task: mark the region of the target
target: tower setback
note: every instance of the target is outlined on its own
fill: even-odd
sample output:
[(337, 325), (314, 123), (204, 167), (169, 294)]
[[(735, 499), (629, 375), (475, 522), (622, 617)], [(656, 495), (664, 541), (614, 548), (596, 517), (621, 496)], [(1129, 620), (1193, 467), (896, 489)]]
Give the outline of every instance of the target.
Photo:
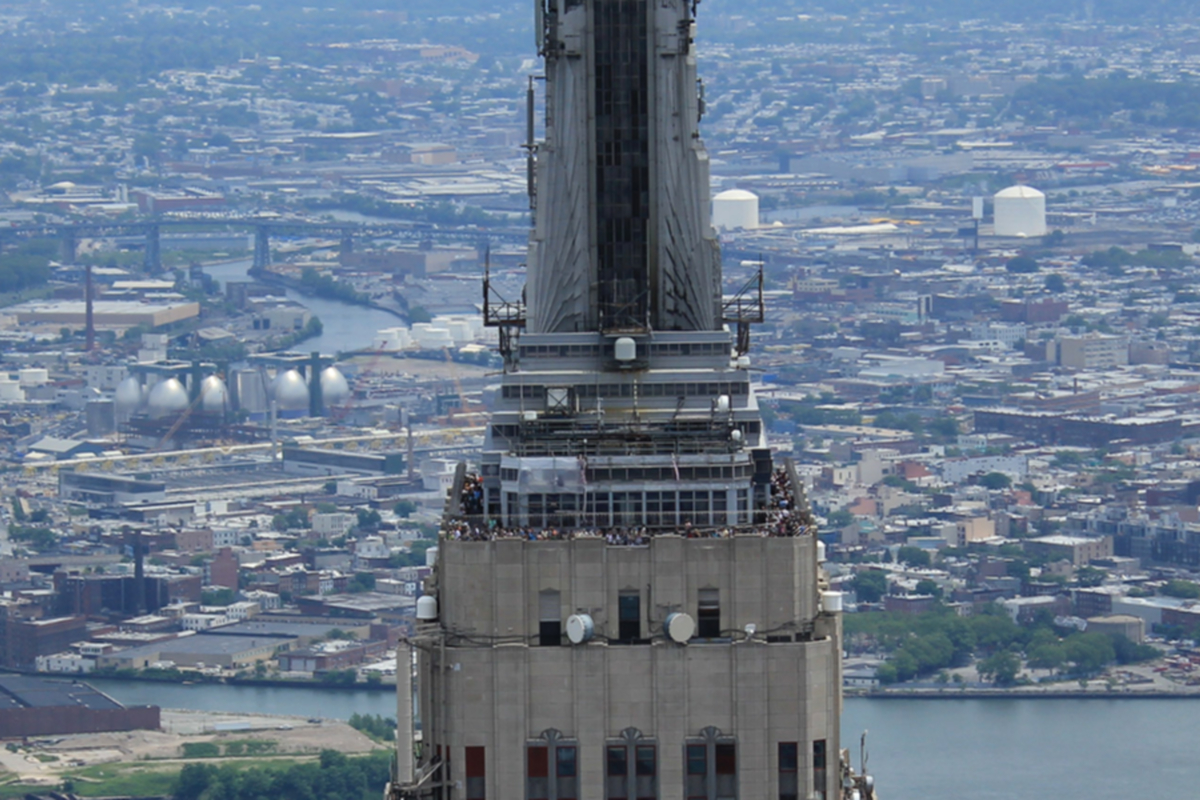
[(703, 108), (694, 60), (695, 5), (676, 0), (538, 0), (536, 29), (545, 67), (545, 140), (534, 145), (534, 206), (525, 303), (497, 301), (485, 283), (485, 321), (500, 328), (505, 368), (477, 470), (460, 465), (448, 495), (434, 569), (417, 604), (416, 634), (398, 647), (398, 741), (396, 773), (385, 800), (460, 798), (467, 800), (788, 800), (874, 796), (868, 781), (851, 774), (838, 748), (841, 704), (841, 596), (827, 591), (814, 521), (793, 465), (774, 464), (750, 378), (748, 324), (762, 316), (762, 300), (722, 299), (719, 251), (709, 217), (707, 158), (696, 128)]

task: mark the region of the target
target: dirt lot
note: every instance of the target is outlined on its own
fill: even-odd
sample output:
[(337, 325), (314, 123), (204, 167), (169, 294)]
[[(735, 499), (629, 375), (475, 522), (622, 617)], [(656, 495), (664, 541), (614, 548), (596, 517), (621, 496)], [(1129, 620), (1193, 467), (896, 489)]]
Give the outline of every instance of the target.
[(175, 760), (182, 756), (184, 743), (210, 742), (217, 745), (225, 755), (232, 755), (227, 748), (231, 742), (240, 751), (254, 746), (247, 743), (259, 741), (260, 755), (292, 754), (297, 755), (316, 754), (323, 749), (334, 749), (347, 754), (365, 753), (382, 746), (338, 719), (313, 722), (297, 717), (172, 710), (162, 710), (162, 730), (122, 732), (45, 737), (31, 742), (31, 747), (17, 754), (0, 748), (0, 768), (18, 776), (22, 783), (53, 783), (63, 772), (89, 765), (126, 762)]

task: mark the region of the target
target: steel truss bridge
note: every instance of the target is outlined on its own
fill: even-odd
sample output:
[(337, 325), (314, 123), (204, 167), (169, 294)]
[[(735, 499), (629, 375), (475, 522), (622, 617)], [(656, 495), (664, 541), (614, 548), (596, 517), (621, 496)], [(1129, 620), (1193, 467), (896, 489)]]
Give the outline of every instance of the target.
[(342, 254), (352, 252), (356, 241), (390, 239), (429, 245), (435, 242), (467, 242), (481, 247), (491, 243), (523, 244), (528, 241), (528, 230), (524, 228), (445, 228), (423, 223), (365, 224), (294, 221), (256, 218), (201, 218), (197, 219), (162, 219), (122, 222), (93, 222), (23, 225), (0, 229), (0, 245), (5, 241), (53, 238), (60, 242), (60, 256), (65, 263), (74, 263), (80, 241), (88, 238), (145, 237), (143, 266), (147, 273), (161, 272), (161, 236), (172, 230), (182, 231), (242, 229), (252, 231), (254, 236), (253, 268), (262, 269), (271, 263), (271, 238), (327, 238), (339, 241)]

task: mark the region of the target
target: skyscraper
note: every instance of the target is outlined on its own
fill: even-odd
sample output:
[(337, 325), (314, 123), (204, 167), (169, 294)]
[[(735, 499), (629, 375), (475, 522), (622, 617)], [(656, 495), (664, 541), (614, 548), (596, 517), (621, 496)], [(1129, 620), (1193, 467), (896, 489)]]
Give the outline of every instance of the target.
[(867, 786), (843, 771), (838, 756), (840, 696), (840, 596), (824, 591), (815, 527), (793, 466), (774, 466), (750, 382), (748, 325), (761, 317), (761, 285), (728, 301), (722, 298), (719, 252), (709, 220), (707, 157), (697, 131), (704, 104), (694, 65), (695, 5), (677, 0), (538, 0), (536, 29), (545, 67), (545, 140), (534, 145), (531, 185), (535, 220), (529, 252), (527, 303), (494, 298), (485, 280), (486, 321), (500, 327), (505, 368), (478, 473), (461, 466), (449, 495), (434, 571), (418, 604), (418, 633), (397, 655), (415, 660), (415, 685), (398, 669), (399, 747), (391, 797), (520, 800), (695, 800), (830, 798)]

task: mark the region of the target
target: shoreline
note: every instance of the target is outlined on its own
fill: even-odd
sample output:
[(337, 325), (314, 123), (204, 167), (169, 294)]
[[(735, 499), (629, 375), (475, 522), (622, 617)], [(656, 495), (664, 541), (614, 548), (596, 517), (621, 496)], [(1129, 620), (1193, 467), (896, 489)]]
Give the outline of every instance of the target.
[(370, 300), (362, 301), (354, 301), (341, 298), (325, 298), (305, 287), (301, 282), (268, 270), (257, 270), (252, 267), (247, 271), (247, 275), (257, 281), (268, 284), (274, 284), (293, 290), (306, 297), (312, 297), (333, 302), (340, 302), (349, 306), (356, 306), (369, 308), (387, 313), (407, 323), (407, 317), (395, 309), (384, 306)]
[(1103, 699), (1107, 700), (1120, 699), (1170, 700), (1177, 699), (1200, 700), (1200, 691), (1148, 691), (1066, 690), (1033, 691), (1011, 690), (963, 690), (955, 689), (946, 691), (934, 690), (862, 691), (844, 692), (844, 698), (875, 700), (904, 700), (908, 699), (935, 700), (977, 699), (996, 700), (1026, 699), (1041, 700), (1078, 699), (1082, 700)]

